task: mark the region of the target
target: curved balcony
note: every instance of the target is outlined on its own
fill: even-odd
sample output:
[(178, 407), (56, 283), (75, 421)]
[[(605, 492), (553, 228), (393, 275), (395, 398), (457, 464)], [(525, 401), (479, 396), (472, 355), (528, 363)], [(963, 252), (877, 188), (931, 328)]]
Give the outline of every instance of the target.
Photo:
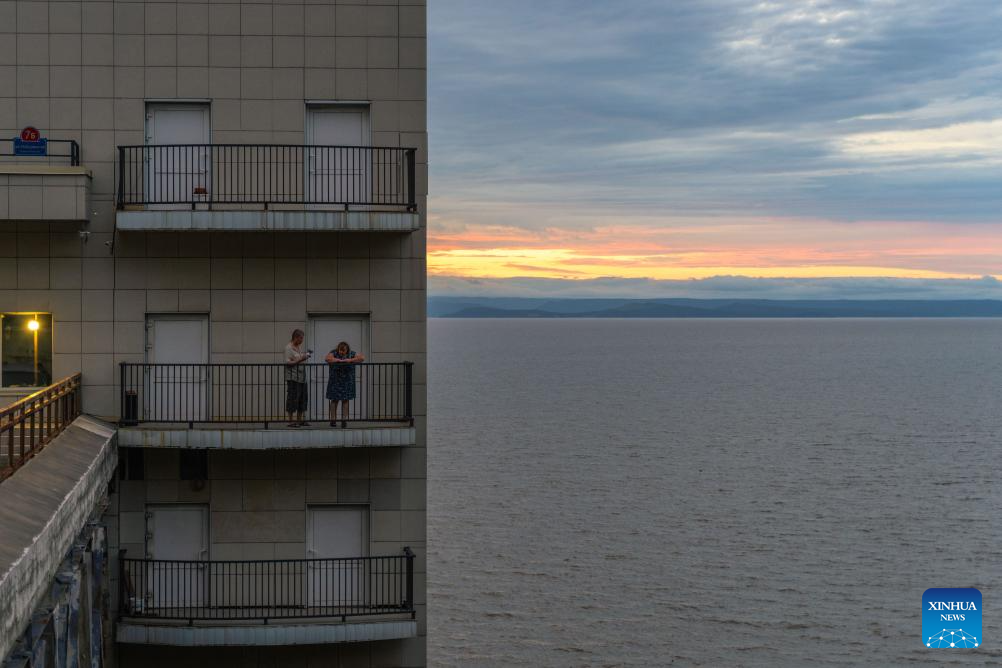
[(0, 221), (67, 223), (89, 222), (91, 216), (90, 203), (92, 175), (90, 170), (80, 165), (80, 145), (74, 140), (47, 139), (37, 142), (38, 153), (24, 154), (15, 149), (15, 139), (0, 139)]

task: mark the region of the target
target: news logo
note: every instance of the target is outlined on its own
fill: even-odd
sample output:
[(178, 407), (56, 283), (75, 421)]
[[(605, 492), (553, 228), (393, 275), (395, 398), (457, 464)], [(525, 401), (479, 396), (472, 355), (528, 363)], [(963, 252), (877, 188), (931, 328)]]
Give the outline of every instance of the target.
[(923, 644), (928, 648), (963, 649), (973, 649), (982, 645), (982, 593), (976, 588), (930, 588), (924, 592), (922, 602), (923, 611), (922, 622)]

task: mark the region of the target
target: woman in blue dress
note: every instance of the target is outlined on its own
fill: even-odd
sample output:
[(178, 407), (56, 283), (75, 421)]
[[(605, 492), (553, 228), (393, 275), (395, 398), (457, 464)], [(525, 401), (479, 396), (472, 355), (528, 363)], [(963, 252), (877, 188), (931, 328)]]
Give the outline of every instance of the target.
[(354, 364), (364, 362), (364, 356), (352, 350), (347, 342), (342, 341), (324, 358), (329, 367), (329, 376), (326, 392), (326, 396), (330, 403), (331, 427), (336, 427), (338, 402), (341, 404), (341, 427), (345, 428), (347, 424), (349, 401), (355, 399), (356, 393)]

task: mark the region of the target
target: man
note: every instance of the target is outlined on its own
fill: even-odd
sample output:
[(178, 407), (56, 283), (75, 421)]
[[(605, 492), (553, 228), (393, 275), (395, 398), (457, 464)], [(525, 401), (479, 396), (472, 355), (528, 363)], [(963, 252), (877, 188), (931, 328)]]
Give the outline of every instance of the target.
[(303, 420), (306, 409), (308, 396), (307, 392), (306, 371), (303, 365), (309, 360), (311, 352), (303, 349), (305, 334), (301, 329), (294, 329), (291, 340), (285, 347), (284, 356), (286, 366), (285, 371), (285, 378), (287, 386), (286, 411), (289, 416), (289, 427), (297, 428), (308, 424)]

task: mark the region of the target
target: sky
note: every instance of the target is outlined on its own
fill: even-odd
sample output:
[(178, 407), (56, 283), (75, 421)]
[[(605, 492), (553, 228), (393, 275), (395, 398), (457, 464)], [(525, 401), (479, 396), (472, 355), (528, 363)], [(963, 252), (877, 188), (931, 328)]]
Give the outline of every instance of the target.
[(746, 0), (434, 0), (429, 3), (429, 289), (433, 295), (854, 297), (1002, 298), (1002, 4), (995, 0), (750, 1)]

